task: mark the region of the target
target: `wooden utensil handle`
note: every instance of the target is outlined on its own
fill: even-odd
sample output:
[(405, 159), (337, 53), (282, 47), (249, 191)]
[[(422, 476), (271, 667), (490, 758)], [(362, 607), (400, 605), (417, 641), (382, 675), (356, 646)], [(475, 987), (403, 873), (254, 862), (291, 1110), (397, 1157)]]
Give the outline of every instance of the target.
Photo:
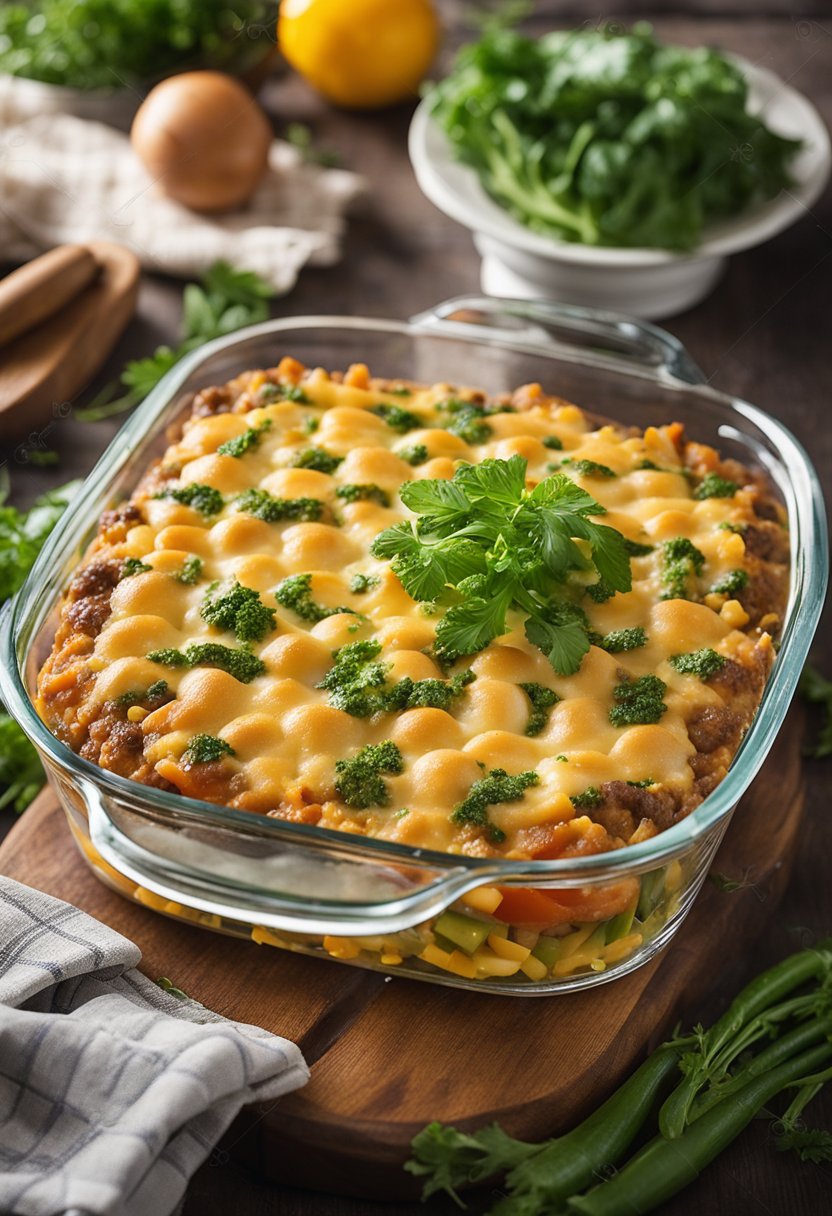
[(64, 245), (57, 247), (13, 272), (0, 281), (0, 346), (6, 344), (54, 314), (75, 297), (98, 276), (100, 267), (92, 252), (83, 245)]

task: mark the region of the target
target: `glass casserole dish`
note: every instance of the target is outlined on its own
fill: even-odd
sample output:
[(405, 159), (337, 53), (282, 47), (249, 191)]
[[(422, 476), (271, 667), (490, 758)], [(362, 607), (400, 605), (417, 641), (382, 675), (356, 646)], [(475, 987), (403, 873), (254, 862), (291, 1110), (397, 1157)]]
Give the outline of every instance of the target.
[[(2, 614), (6, 652), (0, 680), (2, 698), (35, 744), (63, 804), (74, 839), (100, 878), (130, 898), (175, 917), (254, 941), (473, 990), (530, 995), (572, 990), (612, 979), (644, 963), (668, 942), (690, 908), (737, 803), (760, 767), (785, 717), (821, 611), (828, 567), (821, 489), (807, 456), (785, 428), (755, 407), (712, 390), (676, 340), (654, 327), (576, 308), (469, 297), (447, 302), (407, 323), (355, 318), (282, 318), (217, 341), (191, 354), (170, 372), (118, 434), (43, 550), (23, 590)], [(509, 860), (446, 854), (238, 811), (133, 783), (86, 761), (58, 741), (38, 718), (30, 699), (37, 670), (49, 647), (61, 593), (94, 531), (100, 513), (130, 495), (148, 465), (167, 446), (167, 431), (184, 417), (196, 389), (223, 382), (247, 368), (271, 365), (287, 353), (310, 366), (343, 367), (360, 358), (379, 376), (429, 383), (444, 380), (481, 384), (492, 394), (534, 380), (605, 419), (642, 427), (680, 421), (692, 437), (765, 474), (787, 511), (791, 532), (791, 593), (778, 657), (756, 716), (725, 779), (691, 815), (644, 842), (606, 853), (549, 861)], [(640, 898), (627, 912), (601, 922), (573, 923), (562, 936), (543, 939), (529, 932), (512, 941), (496, 917), (501, 888), (522, 887), (560, 892), (565, 899), (603, 891), (625, 877), (639, 879)]]

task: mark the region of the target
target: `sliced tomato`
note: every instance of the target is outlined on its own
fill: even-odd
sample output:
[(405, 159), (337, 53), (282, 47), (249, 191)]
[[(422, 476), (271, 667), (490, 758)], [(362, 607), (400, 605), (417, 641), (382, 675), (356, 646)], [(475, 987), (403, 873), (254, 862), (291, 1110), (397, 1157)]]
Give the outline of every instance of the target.
[(627, 878), (596, 888), (547, 889), (500, 887), (503, 899), (494, 914), (497, 919), (510, 924), (546, 927), (569, 923), (606, 920), (629, 908), (638, 897), (639, 885), (636, 878)]

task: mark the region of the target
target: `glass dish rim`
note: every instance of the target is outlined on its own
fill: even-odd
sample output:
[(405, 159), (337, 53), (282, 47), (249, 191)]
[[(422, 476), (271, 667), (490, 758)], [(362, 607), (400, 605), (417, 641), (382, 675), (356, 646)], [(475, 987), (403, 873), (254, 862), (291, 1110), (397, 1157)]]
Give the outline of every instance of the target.
[[(828, 561), (816, 561), (827, 554), (826, 523), (820, 482), (804, 448), (779, 420), (748, 402), (715, 389), (690, 375), (695, 368), (681, 342), (657, 327), (591, 309), (545, 305), (547, 318), (573, 324), (578, 330), (589, 321), (623, 323), (655, 348), (657, 338), (665, 349), (659, 366), (638, 365), (581, 347), (547, 346), (511, 331), (501, 337), (493, 328), (466, 333), (467, 323), (447, 327), (430, 323), (439, 313), (424, 313), (408, 321), (320, 314), (276, 318), (220, 338), (190, 353), (165, 375), (111, 441), (77, 493), (73, 510), (62, 515), (19, 592), (3, 609), (0, 620), (4, 635), (5, 661), (0, 667), (0, 694), (28, 737), (59, 769), (131, 803), (145, 804), (132, 809), (176, 817), (176, 811), (197, 812), (217, 827), (235, 831), (255, 830), (304, 846), (349, 848), (350, 843), (377, 860), (486, 871), (491, 882), (519, 873), (548, 882), (637, 870), (664, 863), (697, 841), (731, 812), (762, 764), (786, 715), (820, 614), (826, 588)], [(49, 731), (34, 708), (23, 678), (18, 653), (18, 634), (40, 628), (47, 614), (38, 603), (46, 574), (60, 556), (61, 565), (90, 525), (84, 520), (95, 502), (95, 518), (107, 505), (102, 499), (130, 457), (132, 441), (146, 437), (189, 378), (216, 355), (255, 339), (293, 330), (375, 331), (414, 337), (444, 337), (477, 345), (498, 345), (508, 349), (604, 368), (685, 394), (700, 394), (747, 420), (776, 440), (791, 493), (792, 563), (789, 605), (778, 659), (752, 723), (724, 779), (689, 816), (649, 840), (600, 855), (547, 861), (514, 861), (437, 852), (371, 837), (354, 838), (338, 831), (264, 817), (148, 787), (104, 770), (77, 755)], [(437, 305), (437, 309), (481, 303), (490, 310), (517, 305), (527, 315), (536, 309), (526, 303), (471, 295)]]

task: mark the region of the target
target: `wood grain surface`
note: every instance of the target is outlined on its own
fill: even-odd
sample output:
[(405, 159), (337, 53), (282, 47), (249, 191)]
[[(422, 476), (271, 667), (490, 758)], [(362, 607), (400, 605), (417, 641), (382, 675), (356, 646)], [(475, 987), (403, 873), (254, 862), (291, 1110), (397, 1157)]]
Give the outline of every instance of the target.
[[(829, 421), (829, 350), (832, 337), (832, 193), (828, 192), (802, 221), (767, 245), (734, 257), (716, 293), (697, 308), (666, 323), (718, 388), (746, 397), (784, 420), (809, 449), (825, 487), (832, 485), (832, 426)], [(404, 152), (409, 110), (400, 108), (376, 115), (347, 115), (328, 108), (297, 80), (288, 78), (269, 85), (263, 95), (280, 131), (292, 120), (309, 123), (320, 146), (337, 150), (349, 167), (367, 175), (372, 187), (363, 211), (352, 219), (342, 263), (337, 268), (305, 270), (296, 289), (273, 308), (280, 315), (330, 311), (358, 315), (406, 317), (446, 297), (478, 289), (478, 259), (468, 234), (434, 210), (418, 192)], [(662, 36), (687, 44), (709, 43), (734, 50), (780, 74), (811, 99), (832, 126), (832, 27), (827, 0), (793, 6), (786, 0), (684, 0), (649, 11), (632, 2), (615, 6), (616, 15), (649, 16)], [(807, 812), (791, 880), (777, 915), (768, 915), (768, 899), (756, 893), (761, 930), (756, 945), (734, 957), (727, 952), (714, 971), (712, 994), (686, 1002), (685, 1021), (712, 1020), (743, 982), (790, 951), (832, 933), (830, 767), (806, 760)], [(784, 1216), (815, 1216), (830, 1209), (832, 1167), (804, 1165), (774, 1152), (767, 1121), (756, 1121), (691, 1187), (663, 1209), (667, 1216)], [(257, 1176), (242, 1163), (232, 1136), (191, 1181), (184, 1216), (449, 1216), (458, 1209), (448, 1202), (378, 1204), (283, 1186)], [(70, 413), (3, 455), (11, 468), (13, 496), (23, 504), (51, 485), (87, 471), (113, 435), (119, 420), (85, 425)], [(126, 359), (140, 356), (178, 335), (182, 284), (144, 275), (137, 315), (93, 389), (117, 375)], [(567, 3), (538, 3), (539, 28), (598, 20), (609, 13), (577, 0)], [(828, 614), (813, 651), (818, 666), (832, 673), (832, 631)], [(29, 454), (38, 444), (58, 449), (61, 467), (47, 472), (30, 465)], [(810, 1122), (832, 1129), (832, 1096), (825, 1093), (809, 1109)], [(532, 1002), (519, 1002), (515, 1034), (522, 1045), (524, 1011)], [(472, 1211), (483, 1211), (493, 1196), (487, 1193), (473, 1203)], [(334, 1182), (321, 1173), (311, 1184), (321, 1190)], [(230, 966), (225, 1000), (234, 997), (234, 974)], [(452, 23), (464, 4), (445, 5)], [(14, 820), (8, 811), (0, 817), (0, 831)]]
[(0, 846), (0, 872), (77, 905), (137, 943), (143, 954), (141, 969), (152, 979), (164, 975), (203, 1004), (234, 1019), (262, 1026), (298, 1041), (312, 1067), (311, 1083), (273, 1106), (247, 1111), (227, 1136), (234, 1155), (277, 1182), (313, 1186), (366, 1198), (401, 1199), (415, 1196), (413, 1183), (402, 1170), (413, 1135), (433, 1118), (471, 1129), (496, 1120), (510, 1133), (532, 1141), (568, 1128), (601, 1102), (663, 1036), (691, 1001), (707, 992), (724, 958), (745, 952), (761, 931), (761, 902), (770, 917), (788, 880), (804, 806), (799, 715), (793, 712), (757, 780), (738, 808), (711, 871), (740, 885), (734, 892), (708, 881), (672, 946), (631, 975), (586, 992), (527, 1000), (450, 989), (384, 976), (219, 935), (162, 916), (132, 902), (99, 881), (75, 847), (52, 790), (46, 790)]

